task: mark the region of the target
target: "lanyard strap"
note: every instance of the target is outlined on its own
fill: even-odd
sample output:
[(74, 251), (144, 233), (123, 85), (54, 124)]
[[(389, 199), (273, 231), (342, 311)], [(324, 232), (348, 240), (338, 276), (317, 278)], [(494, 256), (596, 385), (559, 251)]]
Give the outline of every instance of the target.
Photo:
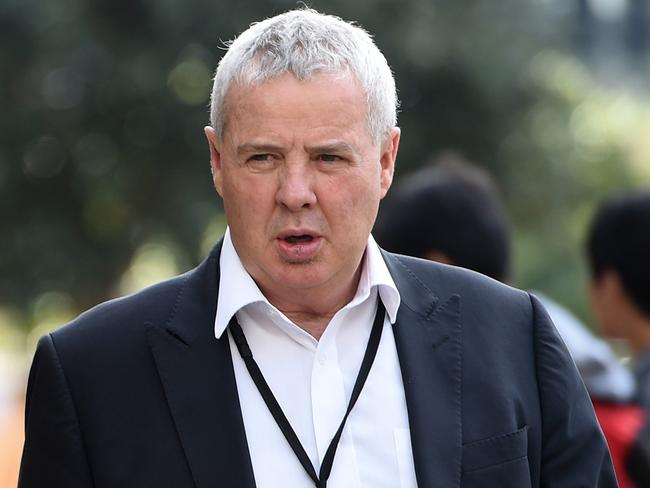
[(326, 488), (339, 442), (347, 419), (361, 392), (375, 358), (378, 348), (383, 328), (385, 309), (379, 297), (377, 297), (378, 305), (368, 343), (346, 412), (336, 432), (329, 445), (322, 463), (318, 477), (309, 457), (278, 403), (254, 358), (240, 325), (233, 315), (229, 325), (232, 336), (251, 377), (274, 419), (301, 464), (314, 483), (317, 488)]

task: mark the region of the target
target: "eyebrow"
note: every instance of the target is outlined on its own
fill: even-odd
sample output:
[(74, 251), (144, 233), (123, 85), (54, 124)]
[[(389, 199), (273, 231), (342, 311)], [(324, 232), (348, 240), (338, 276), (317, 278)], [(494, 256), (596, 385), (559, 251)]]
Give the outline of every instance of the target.
[(258, 153), (265, 153), (282, 152), (282, 146), (276, 145), (269, 143), (246, 143), (237, 147), (236, 151), (238, 156), (245, 154)]
[(309, 153), (316, 154), (343, 153), (348, 153), (357, 154), (356, 147), (344, 141), (334, 141), (326, 143), (310, 146), (305, 147)]
[[(351, 144), (344, 141), (334, 141), (305, 147), (308, 153), (315, 154), (342, 153), (348, 153), (357, 154), (356, 147)], [(270, 143), (259, 142), (261, 143), (245, 143), (237, 147), (236, 152), (238, 156), (254, 153), (275, 153), (283, 151), (283, 146)]]

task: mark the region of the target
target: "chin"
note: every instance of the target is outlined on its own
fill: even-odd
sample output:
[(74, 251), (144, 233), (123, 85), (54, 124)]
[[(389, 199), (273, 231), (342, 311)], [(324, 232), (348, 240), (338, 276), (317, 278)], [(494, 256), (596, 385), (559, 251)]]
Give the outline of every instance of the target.
[(321, 271), (317, 267), (316, 263), (312, 262), (287, 263), (285, 262), (281, 269), (276, 273), (275, 282), (289, 288), (304, 289), (318, 286), (326, 281)]

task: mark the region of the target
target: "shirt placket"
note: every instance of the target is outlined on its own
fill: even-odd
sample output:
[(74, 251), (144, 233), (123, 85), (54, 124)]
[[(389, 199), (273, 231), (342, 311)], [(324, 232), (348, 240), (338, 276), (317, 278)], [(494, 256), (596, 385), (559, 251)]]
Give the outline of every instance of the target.
[[(331, 329), (328, 334), (322, 338), (316, 349), (311, 379), (312, 413), (319, 466), (317, 466), (317, 473), (333, 437), (337, 430), (346, 411), (350, 399), (346, 398), (343, 374), (339, 365), (338, 354), (336, 343)], [(354, 487), (359, 486), (359, 475), (354, 447), (350, 434), (349, 417), (336, 452), (332, 472), (328, 483), (328, 487)], [(331, 323), (329, 327), (335, 324)]]

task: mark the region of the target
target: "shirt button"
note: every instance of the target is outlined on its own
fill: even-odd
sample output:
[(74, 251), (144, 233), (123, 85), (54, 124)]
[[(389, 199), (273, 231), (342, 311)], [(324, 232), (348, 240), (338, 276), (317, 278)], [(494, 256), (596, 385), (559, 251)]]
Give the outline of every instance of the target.
[(327, 357), (325, 353), (320, 353), (318, 356), (318, 362), (322, 365), (324, 365), (326, 363)]

